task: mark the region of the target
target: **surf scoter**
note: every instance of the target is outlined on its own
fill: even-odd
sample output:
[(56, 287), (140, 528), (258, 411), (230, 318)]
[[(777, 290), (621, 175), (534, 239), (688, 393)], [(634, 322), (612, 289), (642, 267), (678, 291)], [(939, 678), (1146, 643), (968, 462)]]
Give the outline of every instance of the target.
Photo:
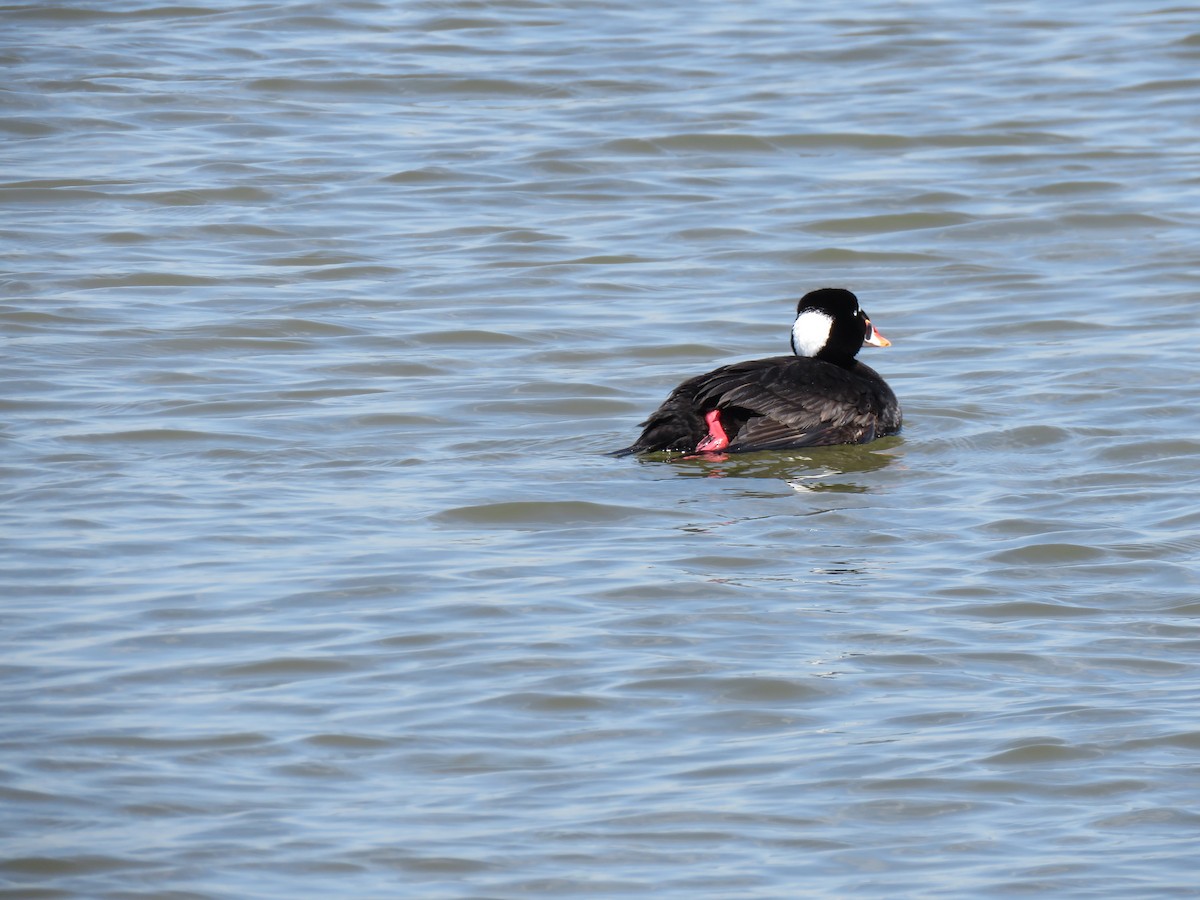
[(799, 302), (790, 337), (794, 356), (780, 356), (727, 365), (683, 382), (641, 426), (644, 430), (637, 441), (614, 455), (673, 450), (688, 454), (718, 452), (729, 453), (867, 442), (899, 431), (903, 416), (893, 391), (875, 371), (854, 358), (864, 343), (885, 348), (891, 343), (876, 330), (851, 291), (825, 287), (808, 293)]

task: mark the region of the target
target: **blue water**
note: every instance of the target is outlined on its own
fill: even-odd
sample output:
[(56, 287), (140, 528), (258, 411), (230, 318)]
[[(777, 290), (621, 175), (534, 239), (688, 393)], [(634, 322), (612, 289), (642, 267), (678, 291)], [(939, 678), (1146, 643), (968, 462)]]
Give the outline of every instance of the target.
[[(731, 897), (1194, 896), (1200, 517), (1194, 507), (1200, 400), (1194, 371), (1200, 27), (1193, 8), (1156, 3), (870, 3), (836, 11), (785, 4), (511, 2), (6, 6), (0, 10), (0, 205), (0, 410), (0, 710), (0, 897)], [(785, 352), (796, 296), (825, 284), (853, 288), (893, 347), (863, 352), (905, 406), (905, 432), (869, 445), (674, 462), (609, 458), (677, 382), (720, 364)]]

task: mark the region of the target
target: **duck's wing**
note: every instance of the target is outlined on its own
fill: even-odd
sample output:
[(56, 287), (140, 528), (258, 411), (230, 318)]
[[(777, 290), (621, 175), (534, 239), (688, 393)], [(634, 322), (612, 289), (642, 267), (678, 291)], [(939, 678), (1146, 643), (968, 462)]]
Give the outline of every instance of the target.
[(722, 412), (722, 422), (732, 439), (727, 451), (773, 450), (870, 441), (876, 436), (881, 400), (862, 377), (842, 367), (819, 360), (782, 357), (725, 367), (710, 373), (694, 397), (697, 407), (703, 410), (716, 408)]
[(858, 362), (852, 370), (822, 360), (782, 356), (732, 364), (695, 377), (679, 385), (664, 402), (642, 425), (644, 430), (637, 442), (613, 455), (665, 450), (693, 452), (710, 431), (705, 417), (712, 409), (721, 411), (720, 423), (731, 442), (722, 449), (728, 452), (787, 449), (834, 444), (865, 442), (899, 429), (899, 409), (889, 388), (875, 372)]
[(757, 416), (749, 419), (727, 448), (726, 452), (740, 452), (793, 449), (807, 447), (870, 442), (877, 436), (874, 423), (846, 425), (828, 425), (798, 429), (767, 416)]

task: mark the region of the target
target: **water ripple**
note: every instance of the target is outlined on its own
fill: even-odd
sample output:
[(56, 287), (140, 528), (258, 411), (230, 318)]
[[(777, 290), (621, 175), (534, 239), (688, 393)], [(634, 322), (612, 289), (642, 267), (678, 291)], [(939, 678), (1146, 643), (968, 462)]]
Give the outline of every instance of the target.
[[(1200, 420), (1190, 357), (1195, 294), (1194, 14), (1166, 4), (1035, 4), (1012, 10), (870, 2), (848, 11), (720, 4), (546, 3), (544, 1), (9, 8), (1, 11), (6, 149), (1, 276), (4, 618), (0, 782), (11, 827), (0, 876), (12, 896), (394, 894), (439, 898), (543, 893), (679, 897), (878, 896), (1020, 893), (1166, 895), (1193, 890), (1193, 676), (1200, 665), (1197, 514), (1190, 508)], [(825, 284), (852, 286), (895, 346), (869, 355), (905, 404), (905, 432), (870, 445), (670, 462), (607, 457), (676, 383), (718, 364), (784, 352), (796, 295)]]

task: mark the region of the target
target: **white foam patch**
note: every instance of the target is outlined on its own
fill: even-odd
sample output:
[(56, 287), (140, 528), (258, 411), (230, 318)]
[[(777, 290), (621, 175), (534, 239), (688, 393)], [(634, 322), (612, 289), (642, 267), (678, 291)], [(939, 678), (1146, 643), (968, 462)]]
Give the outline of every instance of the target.
[(815, 356), (828, 342), (833, 324), (832, 316), (817, 310), (806, 310), (797, 317), (792, 328), (792, 340), (794, 351), (798, 356), (809, 357)]

